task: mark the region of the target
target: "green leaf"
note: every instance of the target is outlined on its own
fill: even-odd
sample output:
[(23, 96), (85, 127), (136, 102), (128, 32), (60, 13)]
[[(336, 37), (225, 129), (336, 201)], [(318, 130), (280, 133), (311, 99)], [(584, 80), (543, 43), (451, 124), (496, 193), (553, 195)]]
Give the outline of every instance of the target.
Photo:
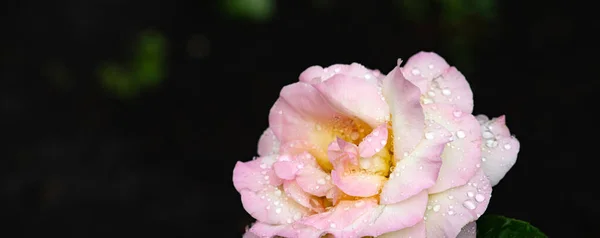
[(524, 221), (514, 219), (496, 215), (485, 215), (477, 220), (477, 238), (518, 238), (522, 237), (533, 238), (547, 238), (547, 236), (539, 230), (539, 229)]
[(274, 15), (275, 9), (275, 0), (222, 0), (224, 10), (231, 16), (234, 17), (244, 18), (260, 22), (269, 20)]

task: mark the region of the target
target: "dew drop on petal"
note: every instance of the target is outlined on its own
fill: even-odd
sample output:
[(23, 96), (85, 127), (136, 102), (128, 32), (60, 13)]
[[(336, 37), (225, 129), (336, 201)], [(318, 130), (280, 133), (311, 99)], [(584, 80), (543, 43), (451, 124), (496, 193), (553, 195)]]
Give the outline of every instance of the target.
[(443, 95), (447, 96), (451, 95), (451, 91), (448, 89), (443, 89), (442, 92)]
[(425, 134), (425, 138), (430, 140), (434, 138), (434, 134), (432, 132), (428, 132)]
[(448, 213), (448, 215), (453, 215), (456, 213), (452, 210), (449, 210)]
[(474, 195), (474, 193), (472, 192), (467, 192), (467, 196), (469, 197), (473, 197)]
[(488, 131), (484, 131), (482, 134), (482, 136), (483, 138), (488, 139), (493, 138), (494, 136), (492, 133)]
[(335, 223), (331, 223), (330, 226), (332, 228), (336, 228), (336, 224)]
[(433, 211), (436, 212), (438, 212), (440, 209), (440, 205), (438, 205), (440, 204), (436, 205), (433, 207)]
[(411, 70), (413, 71), (411, 71), (413, 75), (419, 75), (421, 73), (419, 69), (415, 68), (413, 69)]
[(485, 200), (485, 196), (481, 194), (477, 194), (475, 197), (476, 201), (479, 202), (483, 202)]
[(505, 143), (504, 148), (507, 150), (511, 149), (511, 145), (510, 144), (506, 144)]
[(278, 214), (281, 213), (282, 209), (280, 208), (276, 208), (275, 212)]
[(463, 202), (463, 206), (466, 208), (470, 210), (474, 210), (476, 207), (475, 203), (470, 200), (465, 200), (467, 201)]
[(448, 199), (452, 200), (454, 197), (455, 196), (450, 195), (449, 194)]
[(460, 117), (462, 115), (462, 111), (460, 110), (455, 110), (454, 112), (453, 110), (453, 115), (456, 117)]
[(317, 184), (324, 185), (326, 183), (325, 179), (322, 178), (317, 180)]
[(460, 130), (456, 132), (456, 135), (457, 137), (462, 139), (463, 138), (466, 136), (465, 132), (461, 130)]
[(427, 94), (428, 96), (433, 97), (436, 95), (435, 92), (431, 91), (428, 91)]

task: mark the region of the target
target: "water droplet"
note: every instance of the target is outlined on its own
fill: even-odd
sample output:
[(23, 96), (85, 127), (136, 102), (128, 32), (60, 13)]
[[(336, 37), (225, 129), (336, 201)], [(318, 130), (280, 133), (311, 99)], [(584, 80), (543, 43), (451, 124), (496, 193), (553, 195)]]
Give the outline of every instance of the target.
[(321, 125), (317, 124), (316, 127), (317, 130), (319, 131), (323, 130), (322, 129)]
[(298, 164), (297, 167), (299, 169), (303, 169), (304, 167), (304, 165), (302, 164)]
[(476, 167), (479, 168), (480, 166), (479, 162), (477, 165), (476, 163)]
[(297, 221), (298, 220), (301, 218), (301, 214), (300, 213), (296, 213), (296, 215), (295, 213), (293, 219)]
[(473, 197), (474, 195), (474, 193), (472, 192), (467, 192), (467, 196), (469, 197)]
[(358, 200), (355, 204), (354, 203), (355, 207), (359, 207), (363, 206), (365, 202), (361, 200), (359, 202)]
[(428, 67), (429, 69), (433, 69), (434, 67), (434, 65), (433, 64), (429, 64)]
[(281, 190), (277, 190), (274, 192), (276, 196), (281, 196), (282, 193)]
[(510, 144), (506, 144), (505, 143), (504, 148), (507, 150), (511, 149), (511, 145)]
[(433, 97), (436, 95), (435, 92), (431, 91), (428, 91), (427, 94), (428, 96)]
[(490, 139), (486, 141), (486, 146), (490, 148), (493, 148), (497, 146), (498, 144), (498, 142), (496, 140)]
[(463, 138), (466, 136), (465, 132), (461, 130), (458, 130), (456, 133), (456, 135), (457, 137), (462, 139)]
[(448, 215), (452, 215), (451, 216), (455, 214), (456, 213), (452, 210), (449, 210), (448, 213)]
[(260, 168), (265, 169), (267, 168), (267, 165), (265, 163), (261, 163), (260, 166)]
[(279, 109), (278, 114), (283, 114), (282, 110), (280, 110)]
[(380, 142), (382, 146), (383, 145), (384, 145), (388, 142), (385, 140), (383, 140)]
[(485, 159), (487, 158), (483, 157), (480, 159), (484, 162), (487, 160)]
[(449, 194), (448, 199), (452, 200), (454, 198), (451, 194), (450, 196)]
[(331, 223), (330, 226), (332, 228), (336, 228), (336, 224), (335, 223)]
[(263, 177), (265, 178), (263, 179), (268, 180), (269, 178), (269, 176), (267, 175)]
[(430, 204), (428, 207), (427, 205), (427, 210), (431, 210), (432, 208), (432, 206)]
[(424, 98), (423, 100), (423, 104), (429, 104), (433, 103), (433, 100), (429, 98)]
[(365, 79), (370, 79), (371, 77), (371, 75), (370, 74), (366, 74), (364, 75)]
[(411, 71), (413, 75), (419, 75), (421, 73), (419, 69), (415, 68), (413, 69), (411, 70), (413, 71)]
[(451, 91), (448, 89), (443, 89), (442, 92), (443, 95), (447, 96), (451, 95)]
[(475, 197), (476, 201), (479, 202), (483, 202), (485, 200), (485, 196), (481, 194), (477, 194)]
[(274, 201), (273, 205), (274, 204), (276, 206), (277, 206), (281, 203), (278, 201)]
[(434, 134), (432, 132), (428, 132), (425, 134), (425, 138), (430, 140), (434, 138)]
[(475, 203), (470, 200), (465, 200), (467, 201), (463, 202), (463, 206), (466, 208), (470, 210), (474, 210), (476, 207)]
[(326, 183), (325, 179), (322, 178), (317, 180), (317, 184), (324, 185)]
[(462, 115), (462, 111), (458, 110), (455, 110), (453, 113), (454, 116), (456, 117), (460, 117)]
[(484, 131), (482, 134), (482, 136), (483, 138), (488, 139), (493, 138), (494, 136), (492, 133), (488, 131)]
[(340, 72), (340, 68), (335, 68), (334, 71), (335, 73), (339, 73)]
[(436, 205), (433, 207), (433, 211), (436, 212), (438, 212), (440, 209), (440, 205), (438, 205), (440, 204)]

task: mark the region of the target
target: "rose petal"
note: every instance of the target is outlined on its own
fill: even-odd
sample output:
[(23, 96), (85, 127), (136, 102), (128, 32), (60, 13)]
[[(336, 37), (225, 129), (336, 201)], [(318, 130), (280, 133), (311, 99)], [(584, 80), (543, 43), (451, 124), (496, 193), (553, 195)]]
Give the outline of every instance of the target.
[(417, 87), (405, 79), (397, 66), (396, 68), (389, 73), (383, 81), (383, 93), (387, 102), (390, 107), (392, 126), (394, 134), (394, 148), (396, 160), (401, 159), (404, 152), (411, 152), (420, 140), (423, 135), (424, 123), (424, 117), (423, 110), (420, 104), (420, 92)]
[(343, 170), (334, 169), (331, 173), (332, 180), (335, 185), (346, 194), (351, 196), (362, 197), (370, 197), (378, 194), (380, 190), (383, 186), (385, 182), (386, 178), (384, 176), (368, 174), (356, 173), (351, 173), (345, 174)]
[(427, 206), (426, 217), (427, 237), (455, 237), (460, 233), (462, 228), (470, 222), (478, 219), (480, 215), (484, 213), (488, 205), (491, 195), (492, 187), (482, 170), (478, 170), (468, 183), (462, 186), (450, 189), (440, 193), (430, 195), (429, 202)]
[(255, 192), (261, 190), (267, 186), (279, 186), (282, 182), (275, 174), (275, 173), (271, 168), (275, 160), (276, 156), (265, 156), (246, 162), (237, 162), (233, 171), (233, 179), (234, 186), (238, 192), (246, 189)]
[(354, 164), (358, 164), (358, 147), (355, 145), (344, 140), (340, 138), (335, 139), (328, 147), (327, 153), (330, 161), (333, 165), (339, 164), (340, 165), (347, 161)]
[(477, 230), (476, 222), (470, 222), (462, 228), (460, 233), (457, 236), (457, 238), (476, 238)]
[(388, 135), (387, 124), (381, 124), (374, 129), (371, 133), (367, 135), (359, 145), (358, 148), (361, 157), (367, 157), (365, 158), (371, 157), (377, 153), (387, 145)]
[(429, 103), (436, 103), (453, 104), (466, 113), (472, 113), (473, 107), (473, 95), (470, 86), (463, 75), (454, 67), (450, 67), (444, 59), (435, 53), (431, 52), (420, 52), (409, 58), (402, 70), (405, 77), (414, 84), (418, 86), (423, 95), (425, 101), (429, 101)]
[[(330, 175), (323, 171), (317, 163), (314, 157), (309, 153), (305, 152), (295, 156), (291, 161), (281, 160), (274, 164), (276, 165), (275, 169), (278, 174), (284, 175), (284, 177), (289, 178), (288, 173), (295, 170), (294, 177), (299, 187), (307, 193), (317, 196), (325, 196), (330, 189), (334, 186), (331, 181)], [(290, 158), (283, 156), (279, 158)], [(281, 165), (280, 163), (286, 163)], [(281, 170), (279, 166), (282, 166)]]
[(309, 216), (300, 221), (300, 223), (310, 226), (322, 231), (333, 234), (336, 237), (357, 237), (355, 232), (357, 232), (356, 228), (360, 229), (362, 227), (355, 226), (358, 220), (364, 215), (371, 212), (378, 207), (376, 199), (369, 198), (358, 200), (346, 200), (342, 201), (335, 207), (326, 212)]
[(442, 164), (436, 184), (428, 190), (431, 193), (437, 193), (453, 187), (464, 185), (475, 173), (478, 169), (478, 164), (480, 163), (481, 153), (480, 147), (481, 143), (481, 136), (480, 127), (475, 117), (470, 114), (461, 111), (456, 105), (446, 104), (433, 104), (424, 106), (424, 110), (427, 118), (437, 122), (453, 133), (453, 141), (448, 144), (444, 149), (442, 156)]
[(277, 187), (268, 187), (263, 190), (256, 192), (245, 190), (240, 191), (242, 203), (245, 210), (254, 218), (262, 222), (273, 224), (286, 224), (288, 220), (299, 216), (301, 217), (310, 214), (309, 209), (297, 203), (293, 199), (289, 199), (286, 194)]
[(427, 203), (427, 193), (424, 191), (408, 199), (398, 203), (386, 205), (380, 205), (366, 213), (356, 220), (352, 227), (358, 234), (354, 237), (373, 236), (378, 236), (382, 234), (414, 226), (423, 220), (423, 216), (425, 211), (425, 207)]
[(359, 78), (348, 75), (338, 74), (323, 82), (314, 85), (328, 101), (338, 110), (347, 115), (355, 116), (373, 127), (386, 121), (389, 116), (389, 109), (381, 93), (381, 86), (367, 81), (363, 78)]
[(283, 184), (283, 188), (287, 196), (295, 201), (299, 204), (316, 212), (322, 212), (326, 210), (323, 205), (317, 198), (306, 192), (294, 181), (285, 181)]
[(392, 232), (386, 233), (382, 235), (377, 237), (378, 238), (425, 238), (426, 236), (426, 227), (424, 223), (425, 222), (420, 222), (415, 225), (411, 227), (405, 228), (404, 229)]
[(384, 75), (383, 75), (377, 70), (372, 70), (367, 68), (360, 64), (356, 63), (353, 63), (349, 65), (343, 64), (338, 64), (332, 65), (326, 68), (322, 68), (321, 66), (312, 66), (308, 68), (300, 74), (299, 80), (302, 82), (317, 84), (326, 81), (336, 75), (346, 75), (359, 78), (364, 78), (365, 81), (375, 84), (379, 84)]
[(490, 180), (491, 183), (494, 187), (500, 181), (516, 162), (520, 148), (520, 143), (515, 137), (511, 135), (509, 130), (505, 123), (505, 117), (501, 116), (491, 120), (487, 120), (487, 117), (478, 116), (481, 127), (483, 140), (481, 147), (482, 155), (481, 162), (483, 170)]
[(442, 165), (441, 155), (444, 148), (450, 137), (450, 132), (436, 123), (429, 121), (425, 133), (425, 139), (420, 142), (412, 153), (407, 157), (397, 162), (395, 167), (389, 176), (389, 180), (384, 186), (380, 195), (382, 204), (391, 204), (399, 202), (433, 186), (438, 178), (438, 174)]
[(271, 225), (260, 222), (257, 222), (250, 228), (249, 233), (255, 234), (260, 237), (267, 238), (271, 238), (275, 236), (290, 237), (299, 237), (314, 238), (318, 238), (322, 236), (323, 232), (317, 230), (311, 227), (299, 224), (277, 225)]
[(261, 156), (265, 156), (269, 155), (276, 154), (278, 153), (280, 144), (279, 141), (273, 133), (271, 129), (267, 128), (260, 137), (258, 145), (258, 155)]

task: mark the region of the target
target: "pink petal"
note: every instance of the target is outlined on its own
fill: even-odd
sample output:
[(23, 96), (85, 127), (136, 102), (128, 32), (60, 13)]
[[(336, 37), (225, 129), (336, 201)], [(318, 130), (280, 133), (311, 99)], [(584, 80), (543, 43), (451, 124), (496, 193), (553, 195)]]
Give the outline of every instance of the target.
[(338, 64), (332, 65), (326, 68), (323, 68), (319, 66), (312, 66), (308, 68), (300, 74), (299, 80), (302, 82), (317, 84), (328, 80), (336, 75), (346, 75), (354, 77), (361, 78), (368, 82), (375, 84), (378, 84), (383, 77), (383, 75), (377, 70), (372, 70), (367, 68), (360, 64), (356, 63), (353, 63), (349, 65), (343, 64)]
[(309, 209), (297, 203), (293, 199), (289, 199), (286, 194), (277, 187), (268, 187), (263, 190), (256, 192), (248, 190), (244, 190), (240, 191), (242, 203), (245, 210), (254, 218), (262, 222), (273, 224), (286, 224), (288, 220), (293, 219), (296, 217), (302, 217), (311, 213)]
[(382, 124), (377, 127), (361, 141), (358, 147), (361, 157), (371, 157), (377, 153), (387, 145), (388, 135), (387, 124)]
[(249, 233), (255, 234), (260, 237), (271, 238), (275, 236), (290, 237), (296, 237), (317, 238), (321, 237), (323, 233), (322, 231), (319, 231), (311, 227), (300, 224), (295, 223), (286, 225), (271, 225), (259, 222), (257, 222), (250, 228)]
[(271, 130), (271, 129), (267, 128), (260, 137), (258, 145), (258, 155), (261, 156), (265, 156), (278, 153), (280, 144), (278, 139), (275, 136)]
[(477, 230), (476, 222), (470, 222), (462, 228), (460, 233), (457, 236), (457, 238), (476, 238)]
[(336, 118), (339, 119), (346, 119), (347, 117), (335, 111), (314, 87), (307, 83), (299, 82), (284, 87), (280, 92), (280, 96), (271, 109), (269, 117), (269, 125), (274, 134), (280, 141), (283, 144), (293, 141), (304, 141), (315, 146), (310, 151), (316, 158), (320, 165), (327, 169), (331, 169), (326, 153), (326, 148), (334, 137), (333, 131), (322, 128)]
[(491, 197), (492, 187), (482, 170), (478, 170), (468, 183), (462, 186), (453, 188), (437, 194), (430, 195), (429, 202), (427, 206), (426, 217), (427, 237), (455, 237), (460, 233), (462, 228), (470, 222), (477, 220), (481, 214), (485, 212)]
[(384, 186), (381, 192), (380, 196), (382, 204), (391, 204), (399, 202), (409, 198), (433, 186), (438, 178), (438, 174), (442, 165), (441, 155), (443, 150), (451, 135), (449, 131), (434, 122), (428, 121), (425, 133), (425, 139), (420, 142), (412, 153), (403, 159), (396, 162), (396, 166), (390, 174), (388, 182)]
[[(371, 214), (374, 209), (378, 208), (376, 199), (369, 198), (358, 200), (342, 200), (338, 205), (326, 212), (306, 217), (299, 222), (301, 223), (315, 228), (318, 230), (333, 234), (336, 237), (359, 237), (351, 234), (358, 231), (362, 227), (354, 225), (357, 223), (361, 224), (358, 219), (365, 215)], [(363, 225), (363, 227), (369, 224), (367, 224)]]
[(505, 123), (505, 117), (502, 116), (488, 121), (486, 116), (478, 116), (481, 127), (483, 140), (481, 147), (482, 154), (481, 163), (482, 168), (493, 186), (494, 186), (500, 181), (516, 162), (520, 147), (520, 143), (515, 137), (511, 135), (509, 130)]
[(330, 173), (334, 184), (345, 193), (351, 196), (362, 197), (370, 197), (378, 194), (380, 190), (384, 185), (386, 179), (384, 176), (368, 174), (356, 173), (352, 173), (344, 174), (344, 171), (335, 169)]
[(318, 201), (315, 197), (307, 193), (303, 190), (298, 185), (295, 181), (284, 181), (283, 188), (287, 196), (295, 201), (299, 204), (316, 212), (321, 212), (325, 211), (323, 204)]
[(377, 236), (390, 232), (395, 231), (414, 226), (423, 220), (424, 213), (428, 198), (427, 193), (424, 191), (408, 199), (398, 203), (386, 205), (380, 205), (361, 216), (352, 226), (352, 230), (356, 231), (357, 236), (352, 237)]
[(329, 160), (332, 164), (340, 164), (348, 161), (354, 164), (358, 164), (358, 147), (355, 145), (344, 140), (340, 138), (338, 138), (329, 144), (327, 153)]
[[(304, 153), (296, 155), (291, 162), (292, 170), (294, 166), (298, 170), (294, 173), (295, 175), (295, 180), (299, 186), (306, 192), (313, 195), (321, 197), (326, 195), (329, 190), (334, 186), (331, 181), (330, 175), (325, 172), (321, 168), (316, 162), (315, 158), (309, 153)], [(285, 168), (289, 168), (287, 164)]]
[(338, 110), (346, 115), (355, 116), (373, 127), (386, 121), (386, 118), (389, 117), (389, 109), (381, 93), (381, 86), (367, 81), (363, 77), (359, 78), (350, 75), (338, 74), (321, 83), (314, 85), (328, 101)]
[(406, 238), (410, 237), (411, 238), (426, 238), (426, 227), (424, 223), (425, 222), (420, 222), (415, 225), (411, 227), (405, 228), (400, 230), (387, 233), (384, 234), (380, 236), (377, 237), (379, 238)]
[(471, 113), (473, 109), (473, 95), (470, 86), (463, 75), (454, 67), (450, 67), (444, 59), (435, 53), (431, 52), (420, 52), (409, 58), (402, 70), (404, 76), (410, 81), (419, 87), (424, 97), (424, 101), (430, 100), (429, 103), (434, 103), (453, 104), (466, 113)]
[(234, 186), (239, 193), (243, 190), (258, 191), (263, 189), (268, 186), (279, 186), (282, 182), (275, 174), (271, 167), (275, 160), (276, 156), (257, 157), (257, 159), (246, 162), (237, 162), (233, 171), (233, 180)]
[(481, 136), (480, 127), (475, 117), (470, 114), (461, 111), (456, 105), (448, 104), (433, 104), (423, 106), (427, 118), (432, 120), (443, 126), (448, 130), (453, 133), (453, 141), (446, 146), (442, 154), (442, 164), (436, 184), (428, 190), (431, 193), (437, 193), (453, 187), (464, 185), (475, 173), (478, 169), (478, 164), (480, 163), (481, 153), (480, 147), (481, 143)]
[(420, 104), (420, 92), (417, 87), (405, 79), (397, 66), (396, 68), (389, 73), (384, 80), (383, 85), (383, 93), (390, 108), (392, 125), (394, 133), (394, 148), (396, 160), (401, 159), (404, 152), (411, 152), (420, 140), (423, 135), (424, 123), (424, 117), (423, 110)]

